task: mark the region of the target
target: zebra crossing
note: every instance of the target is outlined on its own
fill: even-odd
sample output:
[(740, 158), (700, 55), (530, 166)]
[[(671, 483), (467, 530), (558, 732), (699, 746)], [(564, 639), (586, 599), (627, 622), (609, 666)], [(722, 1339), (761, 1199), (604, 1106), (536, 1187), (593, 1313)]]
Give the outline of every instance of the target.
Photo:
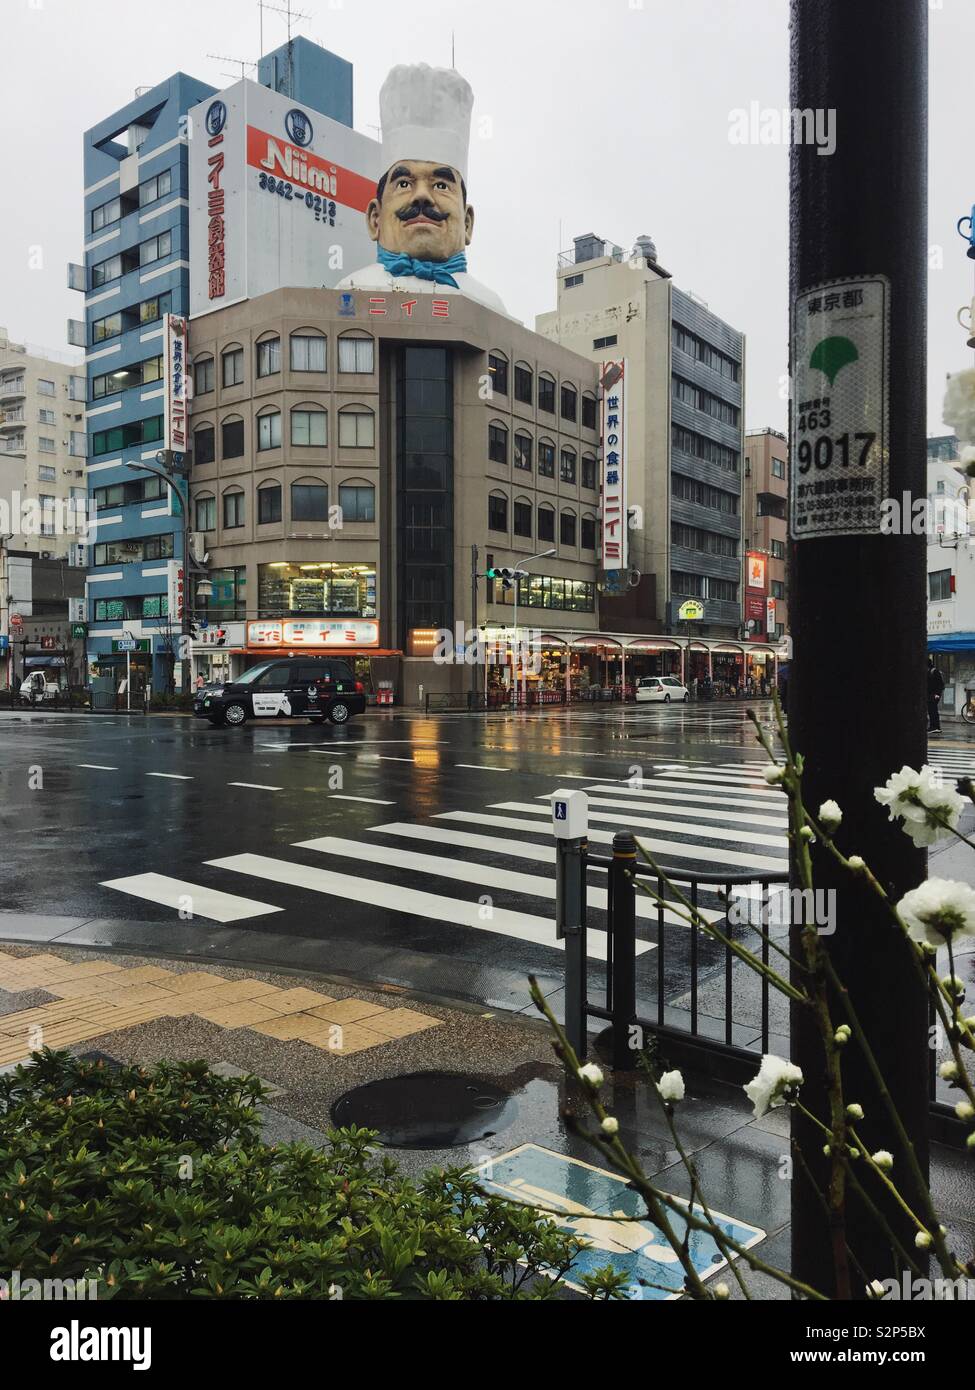
[[(555, 930), (555, 852), (550, 823), (550, 795), (559, 782), (525, 799), (488, 801), (478, 810), (446, 809), (419, 820), (380, 819), (354, 836), (340, 832), (297, 841), (284, 850), (236, 853), (202, 861), (201, 884), (152, 872), (103, 881), (101, 887), (148, 901), (185, 919), (238, 923), (296, 909), (307, 917), (327, 902), (330, 925), (356, 930), (365, 910), (366, 925), (401, 931), (408, 948), (411, 922), (448, 933), (485, 933), (548, 952), (564, 950)], [(679, 885), (694, 877), (786, 874), (786, 805), (782, 793), (763, 782), (758, 761), (719, 764), (678, 761), (655, 766), (645, 777), (618, 780), (585, 779), (572, 783), (587, 791), (590, 801), (590, 840), (594, 854), (607, 854), (615, 832), (627, 829)], [(590, 874), (588, 953), (596, 961), (607, 960), (607, 891), (600, 873)], [(657, 921), (684, 931), (681, 915), (643, 895), (637, 895), (638, 955), (655, 951)], [(699, 903), (712, 921), (724, 915), (718, 882), (701, 888)], [(758, 886), (747, 884), (735, 891), (753, 897)]]

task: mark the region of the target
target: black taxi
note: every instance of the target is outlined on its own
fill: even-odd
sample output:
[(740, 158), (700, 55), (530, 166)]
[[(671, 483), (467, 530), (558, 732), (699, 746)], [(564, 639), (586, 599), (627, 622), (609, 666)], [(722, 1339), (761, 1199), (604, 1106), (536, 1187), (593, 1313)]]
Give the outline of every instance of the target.
[(270, 659), (248, 670), (232, 682), (198, 691), (194, 697), (193, 714), (215, 725), (241, 726), (251, 718), (300, 717), (316, 722), (346, 723), (352, 715), (362, 714), (367, 704), (364, 690), (347, 662), (335, 659), (304, 656)]

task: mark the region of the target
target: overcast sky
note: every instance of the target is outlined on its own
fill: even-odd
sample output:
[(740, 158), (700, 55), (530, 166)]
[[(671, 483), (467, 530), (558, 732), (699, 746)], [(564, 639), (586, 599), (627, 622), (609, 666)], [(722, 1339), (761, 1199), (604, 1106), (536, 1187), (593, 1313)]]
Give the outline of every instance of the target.
[[(629, 249), (638, 234), (649, 233), (679, 286), (700, 296), (748, 339), (747, 428), (786, 428), (788, 224), (786, 147), (730, 144), (729, 113), (750, 106), (782, 109), (788, 102), (787, 0), (448, 0), (293, 0), (310, 17), (295, 28), (354, 63), (356, 128), (375, 136), (379, 86), (393, 63), (417, 61), (449, 66), (454, 32), (457, 68), (470, 80), (476, 95), (469, 192), (478, 214), (470, 271), (498, 291), (512, 313), (532, 326), (536, 314), (554, 307), (556, 256), (576, 235), (591, 231)], [(153, 7), (114, 0), (1, 0), (6, 58), (2, 95), (5, 162), (0, 235), (0, 319), (13, 337), (65, 351), (65, 320), (82, 316), (82, 297), (65, 289), (65, 262), (82, 259), (82, 132), (133, 98), (135, 87), (154, 85), (178, 69), (223, 87), (240, 74), (208, 53), (255, 61), (260, 47), (258, 6), (249, 0), (168, 0)], [(975, 5), (965, 0), (933, 0), (931, 13), (930, 240), (936, 265), (929, 273), (928, 430), (940, 434), (944, 377), (973, 361), (955, 314), (973, 295), (973, 268), (954, 226), (975, 200), (969, 105), (975, 34)], [(269, 52), (287, 37), (282, 15), (264, 12), (264, 49)], [(28, 269), (32, 247), (42, 248), (43, 269)]]

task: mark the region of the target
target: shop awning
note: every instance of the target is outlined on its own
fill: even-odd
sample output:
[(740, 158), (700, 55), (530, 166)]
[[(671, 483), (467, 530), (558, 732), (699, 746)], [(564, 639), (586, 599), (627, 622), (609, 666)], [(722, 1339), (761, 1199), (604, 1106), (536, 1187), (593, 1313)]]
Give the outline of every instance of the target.
[(233, 654), (242, 654), (259, 660), (286, 657), (300, 657), (315, 658), (328, 657), (340, 659), (344, 657), (403, 657), (402, 651), (389, 649), (361, 648), (350, 645), (349, 647), (321, 648), (263, 647), (257, 648), (201, 648), (197, 654), (229, 651)]
[(975, 632), (961, 632), (937, 635), (929, 635), (927, 642), (927, 651), (938, 652), (975, 651)]
[(67, 664), (65, 656), (26, 656), (25, 661), (25, 667), (46, 668), (55, 667), (62, 668)]

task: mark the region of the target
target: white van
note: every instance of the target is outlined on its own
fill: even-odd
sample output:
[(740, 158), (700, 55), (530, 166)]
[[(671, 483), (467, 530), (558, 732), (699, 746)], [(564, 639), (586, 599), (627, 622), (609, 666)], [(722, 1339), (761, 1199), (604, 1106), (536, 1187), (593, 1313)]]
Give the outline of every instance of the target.
[(21, 684), (19, 694), (21, 701), (32, 704), (38, 704), (48, 701), (56, 700), (60, 693), (60, 688), (56, 680), (52, 680), (48, 672), (37, 670), (30, 673)]

